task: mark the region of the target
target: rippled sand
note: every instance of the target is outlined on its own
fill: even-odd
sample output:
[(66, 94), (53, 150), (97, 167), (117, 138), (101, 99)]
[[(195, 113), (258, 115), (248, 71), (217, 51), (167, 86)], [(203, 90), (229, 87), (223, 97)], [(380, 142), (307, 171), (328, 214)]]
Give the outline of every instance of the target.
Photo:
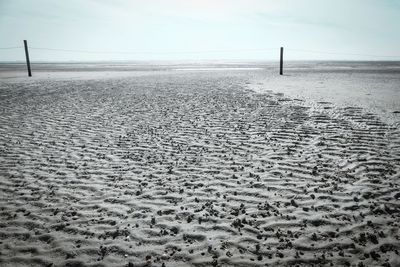
[(400, 266), (400, 222), (400, 132), (398, 127), (383, 122), (376, 116), (357, 107), (338, 107), (328, 102), (308, 103), (271, 92), (257, 93), (248, 89), (249, 77), (230, 73), (177, 73), (169, 75), (151, 75), (97, 80), (9, 82), (0, 84), (0, 266), (303, 266)]

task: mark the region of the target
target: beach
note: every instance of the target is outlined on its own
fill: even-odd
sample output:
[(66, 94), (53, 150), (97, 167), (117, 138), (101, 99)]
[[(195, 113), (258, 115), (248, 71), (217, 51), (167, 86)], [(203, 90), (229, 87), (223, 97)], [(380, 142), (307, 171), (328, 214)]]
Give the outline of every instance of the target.
[(285, 66), (285, 75), (279, 76), (274, 63), (249, 64), (128, 65), (37, 65), (30, 80), (24, 73), (23, 65), (2, 65), (0, 84), (0, 266), (361, 266), (400, 266), (400, 128), (400, 63), (356, 63), (292, 63)]

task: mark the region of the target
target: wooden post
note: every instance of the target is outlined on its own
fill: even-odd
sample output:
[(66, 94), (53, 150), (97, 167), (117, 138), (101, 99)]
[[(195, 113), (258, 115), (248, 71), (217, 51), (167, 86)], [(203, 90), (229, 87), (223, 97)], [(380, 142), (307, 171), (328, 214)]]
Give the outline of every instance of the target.
[(280, 75), (283, 75), (283, 47), (281, 47), (280, 50)]
[(27, 40), (24, 40), (24, 44), (26, 59), (27, 66), (28, 72), (28, 76), (30, 77), (32, 76), (31, 71), (30, 62), (28, 49)]

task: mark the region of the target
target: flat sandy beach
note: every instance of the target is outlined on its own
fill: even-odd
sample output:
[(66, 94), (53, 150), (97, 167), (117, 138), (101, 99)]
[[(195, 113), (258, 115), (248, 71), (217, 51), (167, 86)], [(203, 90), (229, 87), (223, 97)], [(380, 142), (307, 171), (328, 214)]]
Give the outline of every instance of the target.
[(318, 65), (294, 65), (280, 78), (272, 65), (242, 65), (145, 67), (107, 66), (87, 68), (43, 66), (34, 70), (34, 77), (28, 80), (21, 66), (3, 66), (0, 81), (0, 266), (168, 266), (400, 266), (400, 97), (400, 68), (398, 63), (390, 65), (344, 64)]

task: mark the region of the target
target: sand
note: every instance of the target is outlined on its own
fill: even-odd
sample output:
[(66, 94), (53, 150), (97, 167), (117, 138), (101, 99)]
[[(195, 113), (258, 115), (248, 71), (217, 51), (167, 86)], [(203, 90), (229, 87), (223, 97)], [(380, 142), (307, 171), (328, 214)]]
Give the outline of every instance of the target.
[(397, 123), (386, 123), (377, 115), (356, 106), (342, 106), (326, 101), (307, 101), (269, 90), (252, 91), (253, 76), (245, 71), (197, 71), (190, 70), (123, 77), (82, 79), (3, 79), (0, 85), (0, 266), (400, 266), (400, 200), (400, 131)]
[(372, 113), (378, 116), (386, 123), (391, 124), (399, 122), (400, 102), (400, 62), (297, 62), (293, 63), (287, 63), (285, 69), (285, 75), (283, 78), (277, 74), (276, 70), (259, 72), (252, 83), (252, 89), (258, 92), (263, 92), (267, 89), (284, 94), (288, 97), (301, 99), (308, 102), (311, 107), (318, 102), (331, 102), (337, 106), (344, 108), (347, 107), (361, 107), (366, 112)]

